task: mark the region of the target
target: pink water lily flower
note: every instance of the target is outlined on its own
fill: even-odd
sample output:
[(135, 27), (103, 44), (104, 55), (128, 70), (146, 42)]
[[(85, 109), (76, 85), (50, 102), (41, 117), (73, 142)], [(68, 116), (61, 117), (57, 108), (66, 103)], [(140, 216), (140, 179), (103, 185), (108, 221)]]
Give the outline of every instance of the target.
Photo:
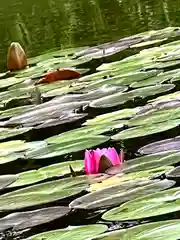
[(114, 167), (112, 166), (117, 166), (122, 164), (124, 160), (124, 154), (122, 150), (119, 156), (115, 148), (108, 147), (110, 148), (105, 148), (101, 149), (97, 148), (96, 150), (86, 150), (85, 153), (84, 163), (85, 169), (86, 174), (92, 174), (103, 173), (109, 168)]

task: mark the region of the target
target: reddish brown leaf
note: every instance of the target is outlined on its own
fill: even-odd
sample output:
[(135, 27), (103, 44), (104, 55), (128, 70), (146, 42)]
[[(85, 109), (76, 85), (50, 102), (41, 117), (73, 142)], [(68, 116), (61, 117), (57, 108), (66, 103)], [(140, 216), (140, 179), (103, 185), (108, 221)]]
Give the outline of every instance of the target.
[(47, 73), (44, 77), (45, 78), (40, 79), (38, 83), (49, 83), (60, 80), (66, 80), (78, 78), (80, 77), (80, 73), (76, 71), (68, 69), (63, 69), (59, 70), (55, 70), (57, 71)]

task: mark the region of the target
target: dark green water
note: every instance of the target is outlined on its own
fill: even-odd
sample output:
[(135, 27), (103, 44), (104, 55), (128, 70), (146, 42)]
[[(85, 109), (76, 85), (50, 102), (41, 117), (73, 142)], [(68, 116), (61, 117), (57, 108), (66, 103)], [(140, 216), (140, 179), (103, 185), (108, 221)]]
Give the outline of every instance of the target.
[(1, 2), (0, 13), (0, 67), (5, 67), (7, 49), (10, 42), (17, 41), (21, 43), (25, 48), (29, 56), (33, 56), (55, 47), (65, 48), (86, 45), (92, 45), (118, 39), (125, 36), (152, 29), (158, 29), (170, 26), (180, 26), (180, 1), (174, 0), (29, 0), (7, 0)]

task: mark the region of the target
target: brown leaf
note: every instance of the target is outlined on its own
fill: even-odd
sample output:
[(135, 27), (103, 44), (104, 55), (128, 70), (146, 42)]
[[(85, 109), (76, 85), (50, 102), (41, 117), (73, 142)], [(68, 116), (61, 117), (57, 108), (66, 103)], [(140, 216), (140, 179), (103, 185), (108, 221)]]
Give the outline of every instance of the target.
[(38, 83), (49, 83), (60, 80), (68, 80), (78, 78), (80, 77), (80, 73), (76, 71), (68, 69), (63, 69), (59, 70), (55, 70), (57, 71), (47, 73), (44, 77), (45, 78), (40, 79)]

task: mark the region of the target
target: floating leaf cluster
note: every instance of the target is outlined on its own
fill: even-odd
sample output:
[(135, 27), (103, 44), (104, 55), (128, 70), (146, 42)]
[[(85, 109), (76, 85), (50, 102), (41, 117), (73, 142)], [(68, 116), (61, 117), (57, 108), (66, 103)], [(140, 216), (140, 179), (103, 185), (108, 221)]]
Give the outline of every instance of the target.
[[(180, 234), (180, 221), (179, 217), (180, 205), (180, 108), (180, 39), (180, 28), (170, 27), (164, 29), (142, 33), (113, 42), (103, 44), (98, 46), (64, 50), (60, 49), (28, 59), (28, 67), (15, 71), (10, 71), (0, 74), (0, 206), (0, 232), (5, 234), (8, 230), (23, 239), (32, 240), (76, 239), (83, 240), (91, 239), (95, 240), (122, 239), (126, 240), (143, 239), (164, 239), (177, 240)], [(84, 167), (84, 153), (98, 148), (102, 149), (113, 148), (119, 153), (122, 149), (125, 154), (125, 161), (119, 165), (114, 164), (104, 172), (86, 175)], [(78, 73), (75, 79), (62, 79), (58, 81), (40, 81), (58, 70)], [(125, 227), (129, 223), (129, 229)]]

